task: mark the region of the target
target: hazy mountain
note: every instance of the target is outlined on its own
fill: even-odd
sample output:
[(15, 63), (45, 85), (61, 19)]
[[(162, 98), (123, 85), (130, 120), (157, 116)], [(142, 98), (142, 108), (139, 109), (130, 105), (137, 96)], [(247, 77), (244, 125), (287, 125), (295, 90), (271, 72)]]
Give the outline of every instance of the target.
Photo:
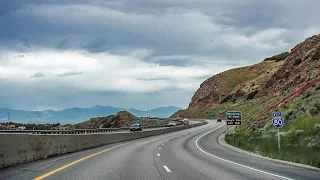
[[(122, 108), (109, 106), (102, 106), (98, 105), (93, 107), (87, 108), (77, 108), (79, 107), (70, 108), (58, 111), (51, 110), (37, 111), (31, 111), (17, 110), (5, 108), (0, 109), (0, 121), (3, 122), (7, 121), (7, 112), (10, 111), (10, 120), (14, 122), (31, 123), (59, 123), (64, 124), (68, 123), (72, 124), (84, 121), (89, 119), (93, 117), (110, 115), (115, 114), (120, 111), (125, 110), (137, 116), (147, 116), (147, 111), (144, 111), (131, 108), (129, 109)], [(181, 108), (170, 106), (168, 107), (162, 107), (148, 110), (148, 113), (150, 115), (153, 117), (168, 117)]]

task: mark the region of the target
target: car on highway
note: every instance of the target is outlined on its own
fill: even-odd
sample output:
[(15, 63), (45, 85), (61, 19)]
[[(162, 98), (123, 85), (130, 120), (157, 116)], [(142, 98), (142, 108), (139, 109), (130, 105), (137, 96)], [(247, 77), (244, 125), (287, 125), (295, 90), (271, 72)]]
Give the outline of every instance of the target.
[(221, 122), (221, 119), (218, 119), (217, 122)]
[(170, 121), (167, 125), (167, 127), (172, 127), (176, 126), (176, 123), (174, 121)]
[(140, 124), (132, 124), (130, 127), (130, 132), (138, 131), (142, 131), (142, 125)]
[(189, 121), (186, 117), (183, 121), (184, 126), (185, 125), (189, 125)]

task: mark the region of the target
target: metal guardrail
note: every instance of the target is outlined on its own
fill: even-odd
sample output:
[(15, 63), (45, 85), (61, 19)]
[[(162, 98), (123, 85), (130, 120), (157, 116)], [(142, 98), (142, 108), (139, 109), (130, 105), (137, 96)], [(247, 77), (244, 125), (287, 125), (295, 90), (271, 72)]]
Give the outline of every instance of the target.
[[(85, 134), (94, 133), (98, 133), (117, 132), (128, 131), (131, 129), (128, 127), (124, 128), (109, 128), (91, 129), (77, 129), (53, 130), (26, 130), (12, 129), (0, 130), (0, 133), (16, 133), (35, 134)], [(166, 127), (166, 125), (156, 125), (154, 126), (147, 126), (143, 127), (143, 129), (156, 128)]]

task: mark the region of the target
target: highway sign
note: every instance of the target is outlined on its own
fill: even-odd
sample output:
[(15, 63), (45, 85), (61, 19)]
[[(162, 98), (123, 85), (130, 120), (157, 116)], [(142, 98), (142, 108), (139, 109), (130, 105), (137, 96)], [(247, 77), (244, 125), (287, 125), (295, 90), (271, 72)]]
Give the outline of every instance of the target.
[(215, 112), (209, 112), (209, 117), (212, 119), (216, 118), (215, 117)]
[(273, 119), (272, 122), (275, 127), (278, 128), (282, 127), (284, 124), (284, 122), (282, 118), (280, 119)]
[(239, 111), (229, 111), (227, 112), (226, 113), (227, 125), (241, 125), (242, 115), (243, 114)]
[(278, 141), (278, 149), (280, 152), (280, 128), (284, 125), (284, 121), (282, 117), (282, 113), (277, 111), (273, 111), (275, 112), (272, 112), (272, 118), (273, 116), (272, 123), (274, 126), (274, 127), (278, 129), (277, 131)]
[(272, 112), (272, 116), (275, 117), (282, 117), (282, 113), (280, 112)]
[(272, 122), (272, 124), (277, 128), (279, 128), (283, 126), (284, 125), (284, 121), (282, 117), (282, 113), (277, 111), (273, 111), (275, 112), (272, 112), (272, 119), (273, 117)]

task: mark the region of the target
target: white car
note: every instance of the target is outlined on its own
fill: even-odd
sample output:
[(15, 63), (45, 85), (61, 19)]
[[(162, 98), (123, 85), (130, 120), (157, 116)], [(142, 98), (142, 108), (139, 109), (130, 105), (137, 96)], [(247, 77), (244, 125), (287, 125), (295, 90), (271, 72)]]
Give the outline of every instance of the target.
[(176, 123), (172, 121), (167, 124), (168, 127), (172, 127), (176, 126)]

